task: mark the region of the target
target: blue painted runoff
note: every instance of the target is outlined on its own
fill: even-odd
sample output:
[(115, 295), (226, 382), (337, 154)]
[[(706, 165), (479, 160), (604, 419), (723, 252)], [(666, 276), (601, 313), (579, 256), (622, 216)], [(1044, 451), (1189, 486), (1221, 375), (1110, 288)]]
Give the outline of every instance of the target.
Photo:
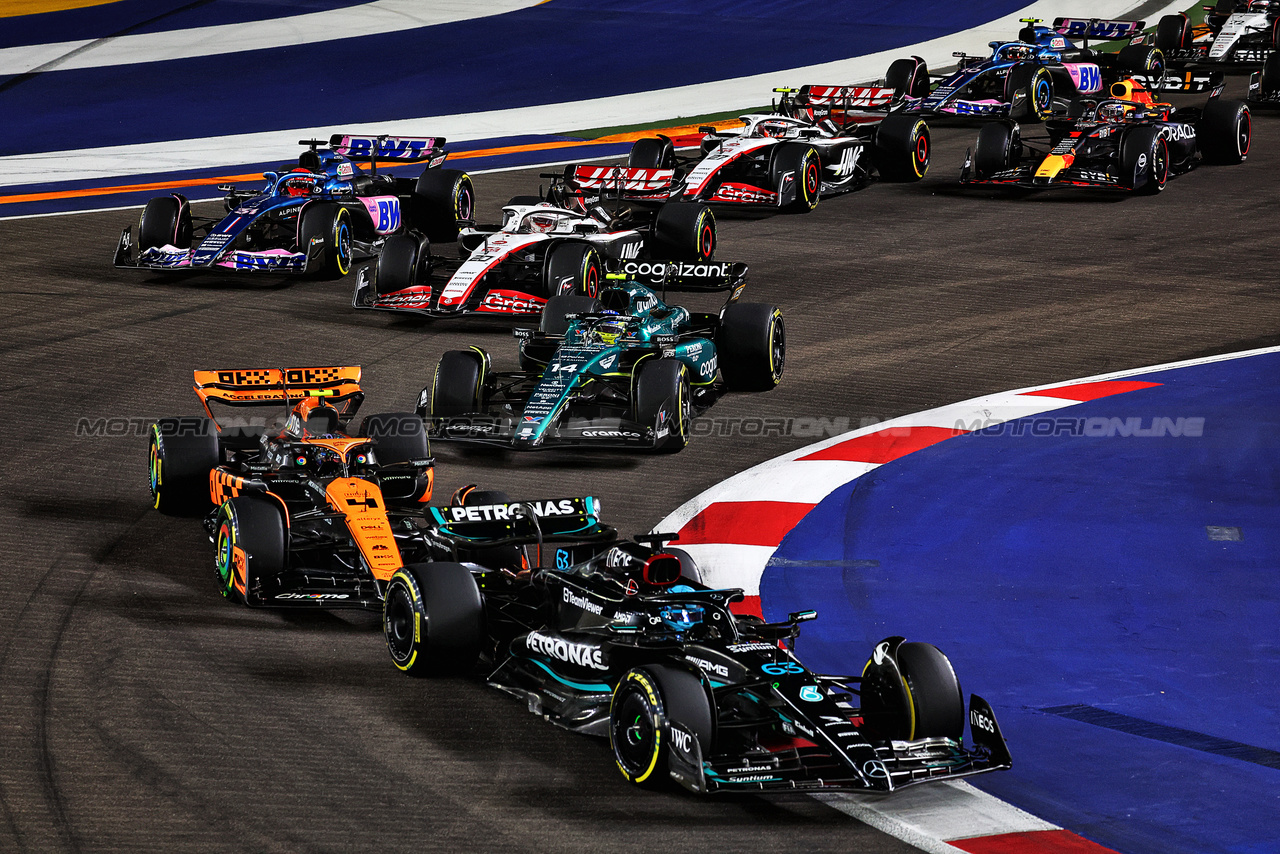
[(975, 781), (982, 789), (1125, 854), (1252, 854), (1280, 850), (1280, 704), (1276, 700), (1280, 677), (1280, 354), (1272, 353), (1142, 375), (1160, 386), (1079, 404), (948, 440), (884, 466), (832, 493), (787, 536), (763, 576), (761, 592), (766, 618), (816, 606), (820, 619), (806, 625), (797, 648), (808, 665), (833, 672), (859, 673), (874, 642), (891, 634), (934, 643), (950, 656), (965, 690), (983, 694), (995, 707), (1014, 756), (1014, 770)]

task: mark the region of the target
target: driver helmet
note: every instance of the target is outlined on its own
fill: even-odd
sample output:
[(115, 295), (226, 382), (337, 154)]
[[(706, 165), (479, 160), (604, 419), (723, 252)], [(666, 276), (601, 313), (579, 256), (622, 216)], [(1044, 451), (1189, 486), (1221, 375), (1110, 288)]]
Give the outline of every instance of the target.
[(596, 325), (593, 330), (600, 341), (605, 344), (611, 346), (616, 345), (618, 339), (626, 333), (627, 329), (626, 323), (622, 320), (610, 318), (603, 320)]
[(703, 623), (705, 608), (699, 605), (682, 603), (665, 606), (659, 610), (659, 616), (664, 626), (673, 631), (679, 638)]
[(1012, 60), (1027, 60), (1032, 58), (1034, 54), (1034, 50), (1031, 46), (1022, 44), (1011, 44), (1006, 47), (1003, 52), (1004, 58)]
[(1129, 105), (1115, 101), (1108, 101), (1099, 105), (1097, 111), (1097, 119), (1105, 121), (1122, 121), (1129, 110)]
[(281, 183), (281, 188), (284, 194), (295, 196), (306, 196), (311, 194), (314, 183), (313, 173), (304, 168), (297, 168), (286, 174)]
[(524, 220), (524, 226), (526, 231), (530, 233), (547, 233), (553, 231), (559, 218), (552, 214), (535, 212), (527, 215)]

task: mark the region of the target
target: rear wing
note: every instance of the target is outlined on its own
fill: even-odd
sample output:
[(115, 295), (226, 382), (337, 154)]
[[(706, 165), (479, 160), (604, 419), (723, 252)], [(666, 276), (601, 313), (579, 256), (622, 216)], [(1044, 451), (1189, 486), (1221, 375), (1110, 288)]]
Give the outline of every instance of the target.
[(523, 544), (554, 542), (578, 542), (616, 538), (616, 530), (600, 522), (600, 503), (593, 496), (543, 500), (467, 506), (429, 507), (437, 533), (445, 540), (459, 546)]
[[(381, 135), (377, 136), (358, 136), (347, 134), (335, 134), (330, 137), (329, 146), (336, 153), (358, 162), (371, 162), (375, 159), (411, 163), (432, 160), (432, 166), (444, 161), (446, 154), (443, 147), (447, 139), (442, 137), (424, 138)], [(310, 145), (315, 141), (303, 140), (299, 144)]]
[(354, 415), (364, 397), (360, 386), (361, 368), (357, 366), (328, 366), (283, 368), (195, 370), (195, 390), (210, 418), (216, 418), (210, 408), (212, 402), (238, 407), (249, 406), (289, 407), (308, 397), (321, 398), (336, 408), (344, 422)]
[(1052, 29), (1063, 36), (1087, 40), (1102, 40), (1106, 41), (1127, 39), (1141, 33), (1146, 23), (1142, 20), (1108, 20), (1059, 17), (1054, 19)]
[(893, 99), (895, 90), (891, 88), (871, 86), (833, 86), (805, 85), (798, 89), (776, 88), (775, 92), (791, 95), (794, 102), (799, 106), (823, 107), (850, 110), (882, 109), (889, 106)]
[(656, 200), (670, 197), (675, 179), (675, 171), (671, 169), (651, 169), (615, 166), (596, 166), (571, 164), (566, 166), (562, 178), (566, 185), (575, 190), (598, 190), (604, 195), (651, 198)]
[(735, 300), (747, 281), (748, 266), (741, 262), (667, 261), (642, 261), (630, 260), (612, 264), (613, 269), (606, 274), (606, 279), (628, 279), (658, 291), (708, 292), (734, 291), (731, 301)]
[(1162, 77), (1156, 78), (1147, 75), (1137, 74), (1129, 75), (1131, 80), (1143, 86), (1155, 94), (1178, 93), (1196, 93), (1209, 92), (1211, 99), (1221, 94), (1225, 85), (1225, 77), (1222, 71), (1200, 72), (1182, 72), (1166, 71)]

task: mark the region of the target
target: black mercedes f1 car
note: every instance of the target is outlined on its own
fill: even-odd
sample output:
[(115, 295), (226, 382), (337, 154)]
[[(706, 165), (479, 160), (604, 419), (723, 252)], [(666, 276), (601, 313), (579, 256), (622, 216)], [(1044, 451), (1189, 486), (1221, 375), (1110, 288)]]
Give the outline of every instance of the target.
[(384, 612), (384, 633), (393, 664), (410, 675), (483, 672), (491, 685), (522, 699), (530, 710), (569, 730), (609, 738), (618, 767), (627, 780), (650, 788), (674, 782), (696, 793), (829, 791), (844, 790), (886, 793), (922, 782), (956, 779), (1009, 767), (1012, 760), (990, 705), (975, 694), (966, 703), (949, 660), (932, 645), (891, 637), (876, 645), (861, 675), (816, 674), (797, 659), (793, 647), (802, 622), (816, 618), (816, 611), (793, 612), (784, 622), (768, 623), (730, 610), (743, 592), (705, 587), (690, 556), (668, 546), (672, 535), (653, 535), (620, 542), (599, 521), (599, 502), (587, 499), (521, 503), (508, 502), (434, 509), (437, 533), (464, 548), (510, 548), (505, 562), (412, 564), (397, 571), (390, 582)]

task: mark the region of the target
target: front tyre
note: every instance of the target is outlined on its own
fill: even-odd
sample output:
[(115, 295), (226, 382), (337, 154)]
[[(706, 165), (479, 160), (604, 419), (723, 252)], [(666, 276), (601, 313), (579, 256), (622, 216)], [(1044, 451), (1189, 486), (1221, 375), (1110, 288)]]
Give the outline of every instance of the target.
[(643, 361), (636, 376), (634, 405), (637, 423), (652, 428), (661, 435), (655, 439), (654, 451), (676, 452), (687, 446), (692, 418), (692, 404), (688, 370), (685, 364), (676, 359), (660, 358)]
[(876, 166), (882, 178), (889, 181), (918, 181), (927, 174), (931, 144), (929, 128), (923, 119), (896, 113), (885, 118), (876, 130), (874, 155)]
[(1042, 122), (1052, 113), (1054, 92), (1052, 78), (1048, 70), (1043, 66), (1028, 64), (1016, 64), (1009, 70), (1005, 86), (1004, 99), (1011, 104), (1010, 117), (1016, 121)]
[(544, 278), (546, 293), (550, 296), (577, 295), (593, 298), (598, 296), (604, 273), (604, 266), (599, 253), (592, 245), (585, 243), (563, 243), (553, 247), (548, 253), (545, 264)]
[(318, 239), (322, 246), (318, 266), (310, 271), (319, 279), (338, 279), (350, 272), (353, 256), (351, 215), (344, 206), (329, 204), (310, 204), (304, 207), (300, 217), (298, 247), (300, 252), (307, 253), (310, 260), (312, 241)]
[(716, 340), (720, 369), (727, 387), (734, 391), (767, 391), (776, 387), (782, 376), (785, 360), (785, 329), (781, 311), (773, 305), (749, 303), (733, 303), (725, 308)]
[(794, 197), (790, 203), (785, 205), (785, 209), (800, 212), (812, 211), (820, 201), (821, 187), (821, 165), (818, 153), (813, 147), (802, 143), (781, 143), (776, 148), (769, 164), (769, 173), (771, 187), (781, 196), (784, 189), (784, 183), (790, 177), (795, 187)]
[(405, 290), (421, 283), (427, 278), (426, 261), (430, 255), (429, 240), (412, 233), (393, 234), (386, 241), (376, 263), (374, 285), (377, 294), (383, 296)]
[(717, 240), (716, 220), (710, 208), (700, 203), (688, 202), (667, 202), (660, 207), (655, 218), (652, 236), (653, 243), (649, 253), (651, 257), (663, 260), (708, 262), (713, 258)]
[(894, 101), (909, 97), (917, 99), (925, 97), (929, 91), (929, 77), (927, 65), (920, 56), (895, 60), (890, 66), (886, 74), (885, 86), (894, 90)]
[(974, 170), (977, 178), (985, 179), (1016, 166), (1019, 159), (1020, 147), (1018, 127), (1012, 124), (998, 122), (985, 125), (980, 129), (974, 153)]
[(222, 596), (251, 605), (268, 604), (263, 601), (262, 580), (277, 575), (285, 569), (287, 558), (287, 532), (280, 507), (268, 498), (251, 495), (241, 495), (230, 499), (219, 508), (215, 529), (215, 575)]
[(702, 756), (709, 754), (714, 740), (714, 715), (711, 697), (701, 679), (689, 671), (661, 665), (651, 665), (628, 670), (615, 688), (610, 706), (610, 741), (618, 769), (628, 781), (645, 788), (659, 788), (669, 783), (669, 760), (673, 747), (672, 728), (675, 723), (693, 735)]
[(434, 418), (451, 417), (482, 412), (484, 403), (484, 383), (487, 365), (485, 357), (473, 350), (448, 351), (442, 356), (435, 373), (431, 392), (429, 413), (419, 413)]
[(148, 202), (140, 216), (138, 231), (138, 250), (169, 245), (185, 250), (191, 246), (193, 229), (189, 205), (184, 197), (177, 195), (153, 198)]
[(1122, 139), (1120, 148), (1121, 170), (1131, 189), (1139, 194), (1153, 195), (1162, 192), (1170, 175), (1171, 164), (1168, 145), (1159, 128), (1152, 126), (1140, 126), (1129, 131)]
[(1247, 158), (1251, 142), (1251, 114), (1247, 105), (1241, 101), (1214, 99), (1207, 103), (1197, 128), (1197, 135), (1206, 162), (1220, 164), (1238, 164)]
[(658, 169), (674, 169), (676, 164), (674, 146), (670, 138), (643, 138), (635, 141), (629, 154), (627, 164), (629, 168)]
[(1182, 50), (1190, 47), (1192, 40), (1192, 31), (1189, 19), (1185, 14), (1174, 14), (1161, 17), (1157, 26), (1154, 44), (1157, 49), (1166, 54), (1172, 51)]
[(398, 669), (412, 676), (420, 676), (467, 672), (477, 664), (484, 639), (483, 601), (475, 578), (466, 567), (456, 563), (435, 562), (427, 564), (411, 564), (396, 571), (389, 582), (384, 603), (383, 624), (384, 636), (392, 661)]

